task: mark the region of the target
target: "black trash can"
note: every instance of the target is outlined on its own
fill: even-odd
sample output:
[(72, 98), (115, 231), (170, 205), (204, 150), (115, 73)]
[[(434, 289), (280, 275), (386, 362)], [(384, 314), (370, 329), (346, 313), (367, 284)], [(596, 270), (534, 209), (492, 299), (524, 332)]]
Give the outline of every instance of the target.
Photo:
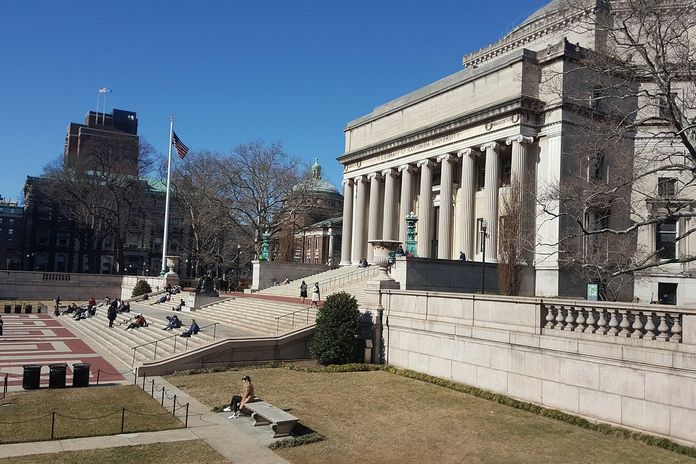
[(66, 384), (67, 363), (60, 363), (58, 364), (50, 364), (49, 367), (50, 370), (49, 375), (49, 388), (65, 388)]
[(90, 368), (91, 364), (89, 363), (73, 363), (73, 387), (89, 387), (89, 382)]
[(41, 365), (24, 365), (23, 368), (23, 378), (22, 385), (23, 389), (28, 390), (39, 389), (40, 385), (40, 377)]

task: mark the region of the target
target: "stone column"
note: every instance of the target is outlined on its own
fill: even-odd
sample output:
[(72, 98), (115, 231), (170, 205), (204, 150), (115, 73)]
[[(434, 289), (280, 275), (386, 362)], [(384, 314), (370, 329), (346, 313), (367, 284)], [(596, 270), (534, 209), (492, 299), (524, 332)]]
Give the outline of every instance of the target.
[(451, 241), (452, 233), (452, 195), (453, 173), (452, 163), (453, 157), (451, 154), (445, 154), (438, 157), (438, 161), (441, 165), (440, 196), (439, 218), (438, 231), (438, 259), (452, 259), (452, 245)]
[(418, 211), (419, 222), (418, 223), (417, 248), (419, 257), (430, 257), (431, 245), (431, 239), (430, 235), (431, 227), (432, 195), (432, 171), (434, 164), (431, 160), (426, 159), (418, 162), (417, 164), (421, 169), (420, 191)]
[(353, 240), (351, 257), (353, 264), (358, 264), (362, 259), (366, 257), (366, 248), (367, 242), (365, 234), (365, 217), (367, 206), (367, 184), (365, 176), (361, 176), (354, 179), (355, 188), (357, 189), (357, 199), (355, 207), (355, 216), (353, 231)]
[(515, 185), (516, 182), (520, 184), (520, 190), (519, 192), (520, 198), (522, 201), (524, 188), (527, 181), (527, 155), (528, 147), (533, 141), (532, 137), (517, 135), (506, 140), (506, 144), (512, 146), (511, 169), (511, 185)]
[(481, 146), (481, 151), (486, 153), (485, 168), (485, 179), (484, 196), (485, 200), (484, 209), (484, 218), (487, 222), (488, 226), (487, 230), (489, 237), (486, 247), (486, 260), (492, 262), (497, 261), (497, 237), (498, 203), (499, 179), (499, 161), (498, 152), (500, 148), (499, 144), (495, 142), (491, 142)]
[(353, 182), (350, 178), (343, 181), (344, 191), (343, 219), (342, 232), (341, 259), (340, 265), (343, 266), (352, 264), (351, 257), (353, 219)]
[(396, 240), (397, 236), (397, 222), (395, 222), (394, 213), (396, 208), (397, 194), (396, 189), (397, 185), (396, 180), (396, 172), (392, 169), (382, 171), (385, 181), (384, 209), (383, 222), (382, 237), (378, 237), (388, 240)]
[[(382, 232), (380, 221), (382, 214), (381, 201), (380, 203), (382, 183), (382, 176), (378, 173), (371, 173), (367, 176), (370, 181), (370, 192), (368, 214), (368, 241), (383, 238), (379, 236), (383, 233)], [(372, 262), (373, 254), (373, 246), (367, 246), (367, 258), (368, 262)]]
[(474, 232), (475, 223), (474, 212), (475, 178), (475, 165), (474, 150), (470, 147), (457, 152), (457, 156), (462, 157), (462, 164), (460, 188), (461, 190), (460, 201), (458, 209), (460, 220), (461, 228), (459, 232), (460, 247), (470, 261), (474, 259)]
[(405, 218), (412, 211), (413, 201), (413, 166), (409, 165), (404, 165), (399, 167), (399, 171), (401, 172), (401, 183), (400, 204), (398, 222), (398, 240), (405, 244), (407, 239), (407, 226)]
[(328, 264), (333, 267), (335, 265), (333, 257), (334, 255), (334, 238), (333, 229), (330, 227), (328, 231), (329, 235), (328, 246), (328, 258), (323, 261)]

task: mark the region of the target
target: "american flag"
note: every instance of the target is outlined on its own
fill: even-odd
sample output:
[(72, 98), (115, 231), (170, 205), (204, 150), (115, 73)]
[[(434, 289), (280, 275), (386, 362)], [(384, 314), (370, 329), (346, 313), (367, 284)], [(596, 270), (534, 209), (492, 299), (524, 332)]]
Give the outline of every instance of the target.
[(187, 154), (189, 150), (189, 149), (178, 137), (174, 131), (173, 136), (173, 140), (172, 142), (178, 154), (181, 159), (184, 159)]

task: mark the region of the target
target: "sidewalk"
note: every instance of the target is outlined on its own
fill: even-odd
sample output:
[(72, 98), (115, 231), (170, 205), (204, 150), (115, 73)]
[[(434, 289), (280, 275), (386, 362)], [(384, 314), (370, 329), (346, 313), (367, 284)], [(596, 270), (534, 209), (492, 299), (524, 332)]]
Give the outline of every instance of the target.
[(228, 413), (211, 413), (209, 408), (159, 377), (153, 377), (158, 388), (165, 387), (168, 395), (176, 394), (178, 401), (183, 404), (190, 403), (189, 412), (188, 428), (161, 431), (49, 441), (0, 445), (0, 458), (46, 453), (54, 453), (77, 450), (99, 449), (122, 446), (201, 439), (218, 452), (235, 464), (281, 464), (287, 462), (268, 448), (269, 444), (273, 442), (272, 433), (269, 427), (254, 427), (252, 418), (245, 416), (232, 420), (227, 419)]

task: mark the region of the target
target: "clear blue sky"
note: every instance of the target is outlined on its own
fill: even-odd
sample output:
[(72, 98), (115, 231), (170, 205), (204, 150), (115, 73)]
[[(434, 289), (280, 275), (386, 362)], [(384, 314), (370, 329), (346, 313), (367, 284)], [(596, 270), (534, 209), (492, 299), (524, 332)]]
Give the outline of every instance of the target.
[(162, 152), (166, 152), (169, 113), (176, 115), (175, 130), (191, 149), (227, 150), (249, 140), (282, 141), (288, 153), (310, 160), (318, 155), (327, 179), (339, 186), (342, 168), (334, 159), (343, 152), (343, 130), (347, 122), (371, 111), (374, 107), (461, 69), (461, 56), (497, 39), (547, 1), (541, 0), (491, 0), (480, 2), (457, 0), (356, 0), (344, 2), (326, 0), (208, 1), (154, 1), (35, 0), (2, 2), (0, 32), (0, 195), (18, 198), (26, 175), (39, 175), (44, 165), (62, 154), (67, 123), (83, 121), (86, 112), (95, 108), (98, 86), (106, 86), (114, 91), (107, 98), (107, 112), (113, 107), (138, 112), (140, 135)]

